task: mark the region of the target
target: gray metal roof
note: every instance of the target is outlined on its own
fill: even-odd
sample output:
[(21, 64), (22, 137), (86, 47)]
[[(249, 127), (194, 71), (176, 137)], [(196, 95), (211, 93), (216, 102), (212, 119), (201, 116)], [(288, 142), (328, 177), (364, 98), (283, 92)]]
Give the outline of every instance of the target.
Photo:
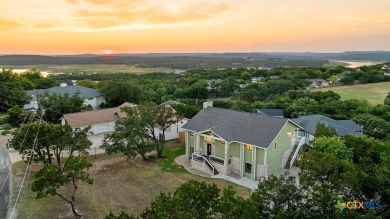
[(282, 109), (254, 109), (255, 113), (262, 115), (268, 116), (279, 117), (284, 118), (284, 113)]
[(47, 89), (43, 89), (31, 90), (27, 91), (28, 96), (35, 96), (37, 91), (39, 95), (40, 95), (44, 94), (47, 90), (50, 94), (54, 93), (59, 95), (63, 95), (67, 93), (72, 96), (78, 92), (79, 92), (80, 97), (83, 99), (89, 99), (101, 96), (101, 94), (98, 90), (86, 87), (75, 85), (72, 85), (68, 86), (63, 86), (65, 87), (58, 86)]
[(324, 124), (328, 127), (330, 127), (335, 128), (338, 135), (343, 136), (350, 134), (358, 136), (361, 136), (360, 132), (362, 131), (362, 128), (357, 125), (354, 121), (350, 120), (336, 120), (320, 115), (311, 115), (307, 116), (302, 116), (292, 120), (299, 125), (304, 128), (304, 130), (314, 135), (316, 131), (316, 126), (318, 122), (322, 124)]
[(201, 132), (209, 130), (213, 132), (228, 142), (240, 142), (266, 148), (271, 144), (282, 128), (289, 120), (284, 118), (278, 118), (260, 115), (253, 113), (248, 113), (213, 107), (210, 107), (202, 110), (181, 128), (197, 132)]

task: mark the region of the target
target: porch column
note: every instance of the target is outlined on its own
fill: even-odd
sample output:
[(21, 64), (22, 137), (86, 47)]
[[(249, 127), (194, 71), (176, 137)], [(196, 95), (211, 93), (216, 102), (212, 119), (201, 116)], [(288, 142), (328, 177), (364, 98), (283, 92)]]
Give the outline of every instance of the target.
[(190, 159), (190, 151), (189, 138), (188, 131), (185, 131), (185, 141), (186, 155), (187, 159)]
[(194, 134), (194, 141), (195, 151), (199, 151), (199, 135), (198, 134)]
[(252, 175), (251, 177), (254, 182), (256, 179), (256, 165), (257, 167), (256, 160), (256, 156), (257, 148), (253, 146), (252, 155)]
[(227, 141), (225, 141), (224, 150), (224, 168), (227, 176), (228, 172), (228, 166), (229, 150), (229, 143), (228, 145)]
[(244, 146), (241, 142), (240, 147), (240, 158), (239, 162), (240, 166), (240, 176), (243, 177), (244, 175)]
[(268, 149), (265, 149), (264, 152), (265, 153), (264, 158), (264, 177), (267, 177), (267, 173), (268, 169), (267, 164), (267, 153)]

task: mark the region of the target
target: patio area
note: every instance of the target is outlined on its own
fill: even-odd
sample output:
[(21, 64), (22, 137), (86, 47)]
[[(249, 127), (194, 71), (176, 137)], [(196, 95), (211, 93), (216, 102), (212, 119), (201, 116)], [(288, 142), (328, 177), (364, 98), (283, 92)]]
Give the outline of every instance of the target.
[[(191, 160), (186, 159), (186, 155), (182, 155), (175, 159), (176, 163), (183, 166), (187, 171), (193, 174), (203, 177), (211, 178), (222, 179), (226, 180), (253, 190), (257, 188), (259, 181), (253, 181), (245, 177), (240, 177), (240, 175), (235, 173), (231, 173), (228, 175), (219, 174), (215, 175), (209, 174), (195, 169), (191, 167)], [(299, 167), (293, 166), (291, 170), (286, 169), (282, 169), (274, 176), (279, 177), (287, 172), (288, 172), (290, 176), (292, 176), (296, 178), (296, 185), (299, 185), (299, 175), (300, 171), (301, 171)]]
[(229, 181), (247, 188), (254, 190), (256, 189), (259, 182), (257, 181), (251, 181), (250, 179), (243, 177), (241, 178), (238, 174), (232, 173), (228, 175), (219, 174), (215, 175), (209, 174), (195, 169), (191, 167), (191, 160), (186, 159), (186, 155), (182, 155), (178, 157), (175, 160), (176, 163), (183, 166), (187, 171), (193, 174), (203, 177), (211, 178), (222, 179)]

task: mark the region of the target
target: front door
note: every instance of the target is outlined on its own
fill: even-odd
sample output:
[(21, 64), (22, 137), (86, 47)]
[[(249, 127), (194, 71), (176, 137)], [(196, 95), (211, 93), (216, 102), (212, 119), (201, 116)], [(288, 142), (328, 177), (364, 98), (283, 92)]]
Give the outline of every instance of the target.
[(211, 143), (207, 143), (207, 154), (208, 156), (212, 154), (212, 144)]

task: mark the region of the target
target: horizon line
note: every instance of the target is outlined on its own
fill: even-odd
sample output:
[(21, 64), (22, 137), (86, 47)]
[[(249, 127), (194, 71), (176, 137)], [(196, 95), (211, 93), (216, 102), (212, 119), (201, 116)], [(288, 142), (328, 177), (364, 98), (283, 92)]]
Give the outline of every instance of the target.
[(165, 54), (167, 55), (172, 54), (257, 54), (266, 53), (270, 54), (274, 53), (293, 54), (333, 54), (352, 53), (367, 52), (365, 53), (372, 52), (390, 52), (390, 50), (355, 50), (357, 51), (351, 50), (353, 51), (333, 52), (318, 52), (308, 51), (304, 52), (280, 51), (279, 52), (273, 51), (269, 51), (247, 52), (194, 52), (155, 52), (133, 53), (114, 53), (110, 54), (96, 53), (85, 53), (63, 54), (51, 54), (27, 53), (29, 54), (23, 53), (0, 54), (0, 56), (54, 56), (73, 56), (88, 55), (105, 56), (110, 55), (108, 56), (123, 55), (142, 55)]

